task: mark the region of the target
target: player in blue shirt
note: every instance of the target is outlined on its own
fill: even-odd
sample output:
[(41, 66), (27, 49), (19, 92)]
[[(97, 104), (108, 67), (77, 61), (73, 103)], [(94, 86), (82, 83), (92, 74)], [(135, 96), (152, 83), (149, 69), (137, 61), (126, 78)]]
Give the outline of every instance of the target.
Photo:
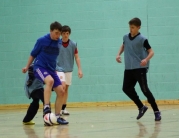
[(64, 93), (63, 87), (61, 86), (61, 82), (55, 70), (56, 70), (56, 61), (57, 57), (59, 54), (59, 48), (61, 41), (59, 38), (61, 33), (62, 26), (59, 22), (55, 22), (50, 24), (50, 33), (38, 39), (35, 45), (33, 50), (32, 50), (26, 66), (22, 70), (23, 73), (26, 73), (29, 67), (32, 63), (34, 60), (34, 76), (38, 79), (45, 83), (44, 96), (44, 115), (48, 113), (51, 113), (50, 104), (51, 91), (52, 89), (53, 88), (57, 95), (56, 101), (55, 104), (55, 113), (58, 117), (57, 122), (60, 124), (68, 124), (68, 122), (62, 118), (60, 116), (60, 109), (62, 108)]

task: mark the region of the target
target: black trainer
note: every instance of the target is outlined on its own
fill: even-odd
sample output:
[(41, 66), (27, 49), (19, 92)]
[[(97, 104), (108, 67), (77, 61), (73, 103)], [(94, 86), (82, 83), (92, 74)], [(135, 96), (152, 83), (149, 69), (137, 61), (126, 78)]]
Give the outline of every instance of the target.
[(136, 119), (138, 120), (144, 115), (148, 108), (147, 106), (143, 106), (140, 110), (139, 108), (139, 113)]
[(161, 113), (162, 112), (158, 111), (154, 113), (155, 115), (155, 121), (160, 121), (161, 119)]

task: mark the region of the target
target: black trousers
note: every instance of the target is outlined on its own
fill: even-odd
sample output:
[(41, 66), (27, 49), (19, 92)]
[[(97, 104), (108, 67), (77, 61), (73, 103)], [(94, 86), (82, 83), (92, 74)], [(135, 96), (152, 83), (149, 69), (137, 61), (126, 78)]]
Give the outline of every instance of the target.
[(32, 120), (35, 116), (36, 115), (39, 108), (39, 103), (40, 99), (41, 101), (44, 105), (44, 89), (42, 88), (40, 89), (38, 89), (34, 91), (31, 95), (32, 100), (33, 100), (29, 107), (25, 116), (23, 120), (23, 122), (28, 122)]
[(149, 89), (148, 86), (147, 81), (147, 77), (146, 72), (147, 74), (147, 69), (145, 68), (140, 68), (142, 69), (125, 70), (124, 75), (123, 86), (123, 90), (126, 95), (136, 104), (139, 109), (143, 107), (143, 104), (139, 98), (139, 97), (136, 92), (135, 90), (135, 86), (137, 82), (139, 83), (141, 90), (146, 97), (148, 101), (151, 105), (152, 109), (153, 107), (154, 112), (157, 111), (159, 111), (158, 107), (155, 101), (155, 99), (153, 95)]

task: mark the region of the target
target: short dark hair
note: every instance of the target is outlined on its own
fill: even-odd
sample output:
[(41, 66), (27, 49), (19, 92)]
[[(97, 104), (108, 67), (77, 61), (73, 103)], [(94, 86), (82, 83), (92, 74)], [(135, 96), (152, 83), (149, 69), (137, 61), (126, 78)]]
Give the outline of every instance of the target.
[(62, 33), (65, 32), (69, 32), (71, 35), (71, 28), (69, 26), (65, 25), (62, 27)]
[(57, 30), (61, 31), (62, 29), (62, 25), (58, 22), (56, 21), (50, 24), (50, 29), (51, 31), (56, 30)]
[(129, 21), (129, 25), (141, 26), (141, 20), (140, 19), (136, 17), (137, 18), (134, 18)]

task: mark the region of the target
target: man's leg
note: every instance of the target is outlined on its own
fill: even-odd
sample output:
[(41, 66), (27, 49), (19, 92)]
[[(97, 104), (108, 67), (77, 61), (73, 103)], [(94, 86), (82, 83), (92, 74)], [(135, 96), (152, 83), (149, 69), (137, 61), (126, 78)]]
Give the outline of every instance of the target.
[[(38, 99), (40, 99), (43, 104), (44, 107), (44, 90), (45, 89), (41, 88), (37, 95)], [(50, 108), (51, 110), (51, 105)]]
[[(64, 99), (64, 103), (66, 106), (67, 102), (68, 96), (68, 91), (69, 85), (67, 85), (65, 86)], [(62, 109), (62, 110), (66, 110), (64, 109), (66, 108)]]
[(44, 95), (44, 115), (48, 113), (51, 113), (50, 105), (51, 91), (54, 83), (54, 79), (52, 78), (51, 74), (48, 73), (50, 72), (42, 68), (39, 68), (34, 72), (34, 76), (38, 79), (39, 79), (45, 83), (46, 85), (45, 84)]
[(135, 86), (137, 82), (137, 80), (135, 78), (134, 74), (134, 70), (125, 70), (124, 76), (123, 89), (123, 90), (130, 99), (134, 101), (134, 102), (137, 106), (139, 110), (139, 113), (136, 119), (140, 119), (145, 113), (147, 111), (148, 107), (144, 106), (136, 92), (134, 86), (135, 88)]
[(37, 113), (37, 112), (39, 108), (39, 100), (36, 96), (36, 95), (38, 92), (38, 90), (34, 91), (36, 92), (33, 92), (31, 96), (33, 100), (28, 109), (26, 115), (23, 120), (24, 125), (32, 125), (36, 123), (32, 122), (33, 119)]
[(55, 72), (54, 74), (52, 73), (50, 74), (53, 76), (54, 82), (53, 88), (56, 93), (56, 97), (55, 108), (55, 113), (57, 117), (57, 122), (60, 124), (68, 124), (68, 122), (62, 118), (60, 117), (60, 113), (64, 100), (64, 90), (62, 84), (61, 86), (61, 82), (57, 74)]
[(55, 93), (56, 91), (56, 96), (55, 109), (55, 113), (56, 115), (60, 115), (60, 113), (62, 106), (64, 102), (64, 91), (62, 85), (60, 85), (55, 88), (54, 89)]
[[(67, 102), (68, 96), (68, 91), (69, 85), (66, 85), (65, 89), (64, 98), (64, 103), (66, 106)], [(66, 108), (62, 109), (65, 110), (65, 109)]]
[(41, 101), (43, 104), (44, 106), (44, 90), (45, 89), (41, 88), (37, 96), (38, 96), (38, 97)]
[(68, 92), (70, 84), (71, 86), (72, 78), (72, 72), (67, 72), (66, 74), (65, 72), (65, 77), (66, 87), (64, 97), (64, 102), (62, 108), (62, 114), (65, 115), (70, 115), (70, 114), (66, 109), (68, 97)]
[(156, 112), (156, 121), (157, 121), (161, 120), (160, 113), (154, 97), (149, 88), (148, 87), (147, 80), (147, 76), (146, 72), (147, 74), (147, 69), (138, 69), (140, 70), (136, 70), (135, 73), (136, 78), (139, 83), (141, 89), (143, 93), (147, 98), (148, 102), (150, 103), (152, 108), (154, 112), (155, 114)]
[(64, 102), (62, 108), (62, 113), (65, 115), (69, 115), (69, 113), (67, 112), (65, 112), (65, 110), (67, 103), (68, 95), (68, 91), (69, 85), (66, 85), (65, 87), (64, 98)]
[[(57, 72), (57, 74), (62, 84), (63, 90), (64, 90), (63, 99), (62, 112), (64, 110), (66, 106), (64, 106), (64, 103), (66, 105), (66, 82), (65, 73), (63, 72)], [(60, 115), (62, 113), (61, 111)]]
[(155, 101), (155, 99), (153, 95), (149, 89), (148, 87), (147, 80), (146, 69), (139, 69), (138, 71), (137, 69), (135, 75), (137, 80), (139, 83), (141, 90), (146, 97), (147, 97), (148, 101), (151, 105), (151, 108), (152, 106), (154, 112), (157, 111), (159, 111), (158, 107)]
[(44, 103), (45, 105), (49, 105), (50, 104), (51, 92), (53, 85), (54, 81), (52, 77), (50, 75), (48, 76), (44, 79), (45, 84), (44, 95)]
[(133, 73), (133, 71), (131, 70), (125, 70), (124, 75), (123, 86), (123, 90), (126, 95), (137, 105), (138, 109), (142, 108), (143, 106), (143, 104), (139, 98), (139, 97), (136, 92), (134, 86), (135, 88), (135, 86), (137, 82), (138, 81), (134, 78)]

